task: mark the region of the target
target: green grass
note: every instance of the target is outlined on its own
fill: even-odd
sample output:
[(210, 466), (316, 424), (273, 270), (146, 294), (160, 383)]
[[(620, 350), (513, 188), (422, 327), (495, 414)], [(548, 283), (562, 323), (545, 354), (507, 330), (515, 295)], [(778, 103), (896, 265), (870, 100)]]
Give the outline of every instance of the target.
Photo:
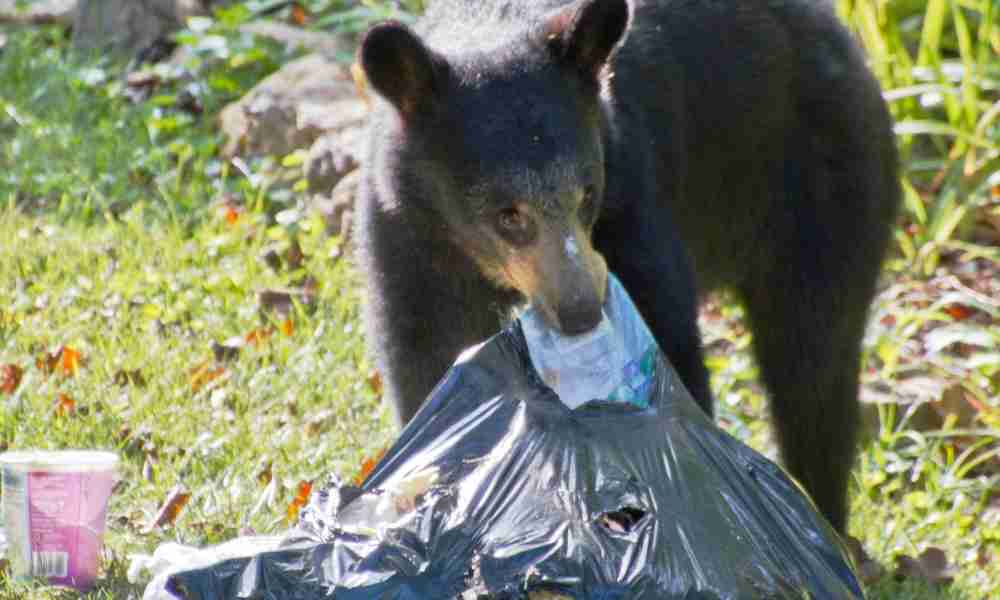
[[(156, 71), (165, 82), (148, 101), (132, 104), (121, 96), (120, 65), (106, 59), (81, 64), (67, 53), (65, 34), (55, 29), (9, 32), (0, 56), (0, 364), (23, 368), (23, 378), (13, 395), (0, 392), (0, 448), (107, 447), (123, 457), (123, 482), (111, 500), (103, 578), (88, 598), (124, 598), (142, 591), (124, 578), (129, 556), (170, 540), (196, 545), (216, 544), (246, 531), (281, 532), (299, 481), (322, 481), (328, 472), (348, 476), (395, 435), (370, 381), (358, 319), (358, 279), (337, 239), (326, 238), (321, 221), (308, 215), (279, 225), (274, 215), (296, 207), (297, 192), (266, 182), (282, 161), (294, 171), (296, 161), (274, 157), (248, 161), (246, 168), (266, 183), (247, 177), (218, 157), (217, 110), (287, 59), (277, 48), (235, 36), (231, 27), (249, 13), (238, 5), (206, 30), (188, 31), (180, 39), (194, 49), (194, 61), (182, 72)], [(869, 438), (855, 468), (851, 531), (890, 572), (900, 555), (916, 556), (929, 546), (943, 548), (955, 570), (951, 586), (885, 577), (869, 586), (870, 597), (882, 599), (971, 600), (1000, 597), (1000, 314), (989, 282), (1000, 275), (1000, 252), (989, 228), (1000, 221), (997, 199), (1000, 146), (1000, 11), (992, 0), (839, 1), (838, 10), (864, 42), (891, 101), (904, 162), (905, 205), (866, 343), (865, 388)], [(721, 298), (705, 309), (702, 320), (722, 426), (765, 452), (773, 452), (740, 310)], [(386, 11), (378, 2), (313, 0), (314, 24), (356, 29)], [(287, 317), (261, 308), (258, 291), (298, 287), (308, 277), (316, 282), (315, 302), (296, 303)], [(192, 496), (173, 526), (142, 532), (171, 490), (181, 484)], [(68, 598), (76, 594), (10, 581), (0, 570), (0, 600)], [(47, 373), (38, 360), (65, 345), (80, 352), (84, 360), (74, 375)], [(269, 249), (284, 254), (294, 240), (306, 254), (301, 266), (273, 269), (261, 258)], [(258, 345), (247, 344), (233, 357), (212, 347), (255, 331), (274, 331)], [(72, 399), (74, 411), (62, 415), (54, 406), (60, 393)], [(191, 111), (184, 92), (195, 95), (203, 111)], [(226, 218), (226, 206), (239, 209), (235, 223)], [(196, 368), (218, 376), (198, 380)]]
[[(14, 284), (3, 291), (4, 324), (0, 329), (0, 362), (21, 365), (25, 374), (15, 394), (0, 397), (0, 444), (6, 448), (108, 448), (123, 457), (122, 484), (111, 501), (108, 546), (120, 561), (133, 551), (148, 551), (166, 539), (201, 545), (232, 538), (245, 526), (262, 532), (285, 528), (285, 510), (299, 481), (322, 481), (327, 473), (352, 474), (363, 459), (391, 441), (390, 428), (366, 379), (367, 367), (357, 325), (356, 278), (345, 261), (329, 257), (338, 250), (337, 240), (325, 239), (319, 221), (301, 223), (298, 239), (307, 257), (302, 269), (319, 281), (315, 307), (298, 305), (291, 315), (291, 336), (283, 329), (284, 317), (261, 316), (256, 296), (258, 289), (287, 287), (300, 273), (274, 273), (257, 256), (282, 233), (262, 224), (263, 215), (245, 214), (237, 224), (206, 221), (190, 232), (169, 222), (147, 225), (140, 205), (115, 222), (97, 224), (59, 223), (46, 217), (27, 217), (10, 208), (0, 213), (0, 271)], [(147, 535), (139, 533), (174, 486), (181, 484), (193, 495), (176, 528)], [(76, 374), (46, 373), (35, 361), (65, 345), (80, 352), (84, 360)], [(232, 359), (216, 360), (213, 344), (273, 327), (275, 331), (257, 346), (247, 345)], [(72, 415), (60, 414), (54, 407), (58, 394), (67, 394), (76, 404)], [(220, 376), (202, 384), (194, 371), (205, 364)]]

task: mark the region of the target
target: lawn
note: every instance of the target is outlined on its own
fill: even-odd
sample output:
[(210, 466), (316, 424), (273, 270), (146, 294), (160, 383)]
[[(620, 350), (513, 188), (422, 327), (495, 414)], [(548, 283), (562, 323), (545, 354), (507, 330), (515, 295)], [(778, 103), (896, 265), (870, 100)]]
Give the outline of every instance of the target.
[[(122, 482), (111, 499), (103, 574), (90, 599), (140, 597), (144, 581), (130, 585), (125, 572), (133, 553), (148, 553), (165, 540), (207, 546), (248, 532), (273, 533), (288, 528), (306, 483), (321, 484), (330, 472), (353, 478), (365, 460), (393, 441), (395, 430), (379, 402), (379, 382), (366, 358), (358, 314), (358, 274), (344, 240), (326, 235), (322, 219), (295, 208), (302, 185), (270, 185), (262, 174), (300, 164), (296, 156), (247, 158), (241, 170), (221, 158), (215, 116), (222, 107), (291, 57), (285, 50), (233, 33), (246, 11), (230, 10), (179, 37), (195, 49), (194, 81), (169, 82), (146, 102), (127, 99), (119, 62), (73, 58), (65, 32), (53, 27), (0, 30), (0, 449), (81, 447), (113, 449), (122, 459)], [(867, 439), (854, 473), (851, 531), (887, 572), (870, 578), (869, 597), (972, 600), (1000, 597), (1000, 60), (1000, 13), (994, 0), (839, 1), (837, 10), (864, 42), (897, 121), (905, 204), (867, 336), (863, 384)], [(764, 452), (773, 453), (740, 309), (722, 295), (709, 300), (701, 317), (722, 427)], [(358, 28), (385, 10), (373, 4), (319, 0), (301, 3), (310, 10), (309, 26)], [(0, 600), (77, 597), (74, 593), (13, 581), (0, 561)], [(943, 551), (947, 565), (913, 560), (929, 549)], [(174, 501), (174, 514), (156, 519), (169, 498)]]

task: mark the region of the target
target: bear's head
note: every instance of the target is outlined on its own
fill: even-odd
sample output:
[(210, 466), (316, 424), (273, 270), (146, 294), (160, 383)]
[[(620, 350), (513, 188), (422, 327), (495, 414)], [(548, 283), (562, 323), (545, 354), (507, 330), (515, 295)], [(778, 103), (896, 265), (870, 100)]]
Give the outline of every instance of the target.
[(605, 174), (601, 96), (608, 58), (627, 28), (629, 14), (626, 0), (578, 0), (514, 31), (505, 31), (489, 43), (467, 45), (443, 42), (436, 36), (434, 47), (404, 25), (393, 21), (376, 25), (364, 36), (357, 60), (376, 99), (373, 150), (369, 155), (370, 185), (385, 211), (400, 211), (414, 227), (434, 228), (474, 261), (484, 275), (500, 287), (516, 290), (539, 307), (551, 325), (569, 336), (590, 330), (600, 321), (608, 274), (604, 260), (594, 249), (590, 237), (603, 200)]

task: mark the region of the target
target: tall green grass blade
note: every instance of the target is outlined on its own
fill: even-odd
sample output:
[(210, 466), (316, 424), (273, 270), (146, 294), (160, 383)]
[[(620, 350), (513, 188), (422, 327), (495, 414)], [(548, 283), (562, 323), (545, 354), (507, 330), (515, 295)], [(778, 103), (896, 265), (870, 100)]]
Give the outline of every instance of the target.
[(992, 448), (991, 450), (982, 453), (969, 460), (974, 452), (993, 442), (988, 438), (984, 438), (971, 445), (956, 459), (953, 471), (953, 477), (956, 479), (963, 479), (976, 467), (990, 460), (1000, 456), (1000, 447)]
[(902, 176), (901, 182), (904, 193), (904, 203), (906, 207), (912, 215), (917, 223), (923, 225), (927, 223), (927, 215), (923, 200), (919, 195), (906, 176)]
[(921, 134), (937, 136), (955, 137), (972, 145), (984, 148), (992, 148), (994, 144), (989, 140), (972, 134), (950, 124), (938, 121), (920, 120), (908, 120), (897, 122), (894, 127), (894, 132), (898, 135), (916, 135)]
[(870, 60), (872, 68), (880, 79), (884, 81), (891, 79), (891, 69), (893, 57), (889, 51), (888, 46), (882, 35), (876, 8), (872, 3), (866, 2), (855, 3), (854, 19)]
[(888, 102), (893, 102), (905, 99), (923, 96), (927, 94), (948, 94), (957, 96), (960, 92), (953, 86), (947, 83), (926, 83), (910, 85), (893, 89), (887, 90), (883, 93), (883, 98)]
[(968, 213), (968, 205), (957, 202), (957, 195), (948, 199), (951, 200), (943, 207), (937, 219), (932, 222), (933, 228), (933, 237), (934, 241), (940, 244), (950, 239), (953, 233)]
[(963, 179), (961, 185), (962, 194), (966, 198), (977, 191), (991, 176), (1000, 172), (1000, 155), (997, 155), (976, 166), (974, 171)]
[[(899, 9), (888, 3), (885, 9), (890, 11), (883, 28), (887, 46), (890, 50), (892, 58), (893, 76), (892, 80), (883, 80), (885, 84), (891, 87), (910, 86), (915, 84), (913, 73), (914, 62), (899, 26), (900, 20), (894, 12)], [(914, 116), (923, 113), (920, 105), (915, 101), (910, 100), (903, 105), (906, 114)]]
[(918, 64), (930, 66), (940, 65), (940, 47), (942, 32), (944, 28), (947, 11), (947, 0), (928, 0), (927, 7), (923, 17), (923, 26), (921, 32), (921, 40), (918, 55)]
[(982, 18), (978, 35), (979, 48), (978, 57), (979, 62), (984, 65), (990, 62), (991, 57), (995, 60), (1000, 54), (1000, 23), (996, 22), (1000, 12), (1000, 5), (994, 0), (982, 0)]
[[(988, 127), (1000, 116), (1000, 99), (982, 114), (976, 126), (974, 135), (978, 137), (984, 136)], [(1000, 147), (1000, 140), (997, 140), (994, 145)]]
[[(941, 41), (948, 14), (948, 0), (929, 0), (923, 20), (920, 48), (918, 52), (918, 65), (931, 68), (939, 80), (943, 81), (947, 79), (942, 71)], [(949, 122), (954, 123), (960, 117), (961, 107), (955, 98), (947, 96), (943, 98)]]
[(978, 108), (979, 100), (977, 79), (981, 75), (975, 54), (974, 45), (966, 19), (958, 3), (953, 0), (951, 5), (952, 11), (952, 17), (955, 27), (955, 31), (958, 42), (960, 56), (964, 69), (961, 85), (963, 110), (962, 126), (972, 130), (978, 117)]

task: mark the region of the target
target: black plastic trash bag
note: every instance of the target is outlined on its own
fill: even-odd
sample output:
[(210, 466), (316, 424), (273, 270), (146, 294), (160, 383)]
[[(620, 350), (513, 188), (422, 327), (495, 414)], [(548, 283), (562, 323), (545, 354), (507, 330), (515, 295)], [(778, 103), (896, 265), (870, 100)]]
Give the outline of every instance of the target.
[(797, 486), (777, 466), (719, 429), (698, 409), (660, 353), (653, 355), (651, 392), (646, 409), (622, 402), (593, 401), (571, 410), (537, 376), (518, 322), (482, 345), (463, 354), (360, 489), (332, 484), (315, 496), (280, 549), (172, 575), (168, 585), (178, 596), (192, 600), (242, 598), (315, 598), (400, 600), (469, 598), (678, 599), (835, 599), (864, 598), (840, 540)]

